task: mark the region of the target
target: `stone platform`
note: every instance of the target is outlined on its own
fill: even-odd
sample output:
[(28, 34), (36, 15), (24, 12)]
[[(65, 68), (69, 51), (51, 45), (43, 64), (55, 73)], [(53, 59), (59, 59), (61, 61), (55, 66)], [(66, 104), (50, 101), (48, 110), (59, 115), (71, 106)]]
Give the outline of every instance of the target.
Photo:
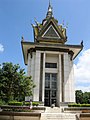
[(77, 120), (76, 114), (66, 113), (62, 113), (62, 112), (61, 108), (55, 107), (54, 108), (46, 107), (46, 111), (43, 113), (41, 113), (41, 117), (40, 120)]

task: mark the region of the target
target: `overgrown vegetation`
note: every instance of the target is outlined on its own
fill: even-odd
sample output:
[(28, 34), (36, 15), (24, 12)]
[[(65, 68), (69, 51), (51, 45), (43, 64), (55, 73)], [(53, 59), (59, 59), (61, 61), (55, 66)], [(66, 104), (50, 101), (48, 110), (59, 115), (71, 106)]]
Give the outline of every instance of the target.
[(31, 96), (32, 94), (32, 90), (35, 86), (32, 80), (31, 81), (31, 77), (27, 77), (25, 74), (24, 69), (20, 68), (21, 67), (17, 64), (13, 65), (12, 63), (5, 62), (7, 63), (2, 63), (1, 67), (0, 68), (0, 101), (2, 105), (4, 102), (7, 103), (10, 101), (15, 100), (20, 101), (24, 101), (26, 95), (27, 96)]

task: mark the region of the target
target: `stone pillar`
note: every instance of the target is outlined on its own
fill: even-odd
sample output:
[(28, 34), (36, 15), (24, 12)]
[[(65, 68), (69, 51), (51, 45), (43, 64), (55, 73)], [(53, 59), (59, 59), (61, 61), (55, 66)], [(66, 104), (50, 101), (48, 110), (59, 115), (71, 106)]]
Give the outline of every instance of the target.
[(36, 53), (34, 52), (33, 51), (31, 60), (31, 64), (30, 68), (31, 66), (30, 71), (31, 69), (30, 74), (32, 77), (33, 82), (34, 81), (35, 69), (35, 59)]
[(61, 54), (59, 54), (58, 57), (58, 75), (57, 88), (57, 105), (60, 106), (60, 102), (62, 102), (62, 87), (61, 74)]
[(64, 97), (65, 101), (63, 102), (75, 102), (75, 97), (74, 84), (74, 79), (73, 66), (73, 62), (70, 58), (70, 55), (68, 53), (64, 53), (64, 95), (65, 93)]
[(28, 53), (28, 59), (27, 72), (27, 76), (28, 76), (32, 75), (30, 74), (31, 68), (31, 60), (30, 53)]
[(42, 86), (42, 102), (44, 102), (44, 98), (45, 88), (45, 63), (46, 55), (44, 51), (43, 58), (43, 73)]
[(68, 55), (68, 53), (64, 53), (64, 102), (70, 102), (70, 86), (71, 88), (69, 79), (70, 71), (70, 65)]
[(34, 77), (35, 73), (34, 75), (35, 71), (35, 55), (36, 55), (33, 51), (32, 55), (32, 59), (30, 53), (28, 53), (28, 58), (27, 71), (27, 76), (31, 76), (33, 81), (34, 81)]
[(40, 75), (40, 61), (41, 55), (40, 51), (36, 51), (35, 64), (35, 69), (34, 74), (35, 72), (34, 76), (35, 74), (34, 80), (34, 84), (37, 86), (34, 88), (33, 95), (33, 101), (39, 101), (39, 89)]
[(75, 92), (74, 79), (74, 70), (73, 61), (70, 60), (70, 79), (69, 77), (70, 81), (70, 96), (71, 94), (70, 98), (70, 102), (75, 102)]

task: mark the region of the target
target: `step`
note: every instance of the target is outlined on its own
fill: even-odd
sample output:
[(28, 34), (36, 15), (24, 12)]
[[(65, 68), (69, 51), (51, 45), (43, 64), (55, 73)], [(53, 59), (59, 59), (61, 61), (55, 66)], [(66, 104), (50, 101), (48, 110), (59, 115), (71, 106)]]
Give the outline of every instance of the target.
[(61, 113), (61, 108), (60, 107), (56, 107), (50, 108), (52, 107), (46, 107), (45, 113)]
[(76, 120), (77, 118), (76, 119), (76, 114), (62, 113), (41, 113), (41, 119), (39, 120)]

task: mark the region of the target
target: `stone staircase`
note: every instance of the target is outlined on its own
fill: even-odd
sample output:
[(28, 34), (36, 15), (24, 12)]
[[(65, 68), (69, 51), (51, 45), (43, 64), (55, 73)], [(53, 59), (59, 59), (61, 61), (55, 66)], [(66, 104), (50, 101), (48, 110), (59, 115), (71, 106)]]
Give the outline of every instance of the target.
[(54, 108), (48, 107), (46, 107), (45, 113), (61, 113), (61, 108), (57, 107), (52, 107)]
[(61, 109), (57, 107), (51, 108), (49, 107), (45, 109), (47, 110), (43, 113), (41, 113), (41, 119), (39, 120), (77, 120), (76, 114), (66, 113), (61, 113)]

